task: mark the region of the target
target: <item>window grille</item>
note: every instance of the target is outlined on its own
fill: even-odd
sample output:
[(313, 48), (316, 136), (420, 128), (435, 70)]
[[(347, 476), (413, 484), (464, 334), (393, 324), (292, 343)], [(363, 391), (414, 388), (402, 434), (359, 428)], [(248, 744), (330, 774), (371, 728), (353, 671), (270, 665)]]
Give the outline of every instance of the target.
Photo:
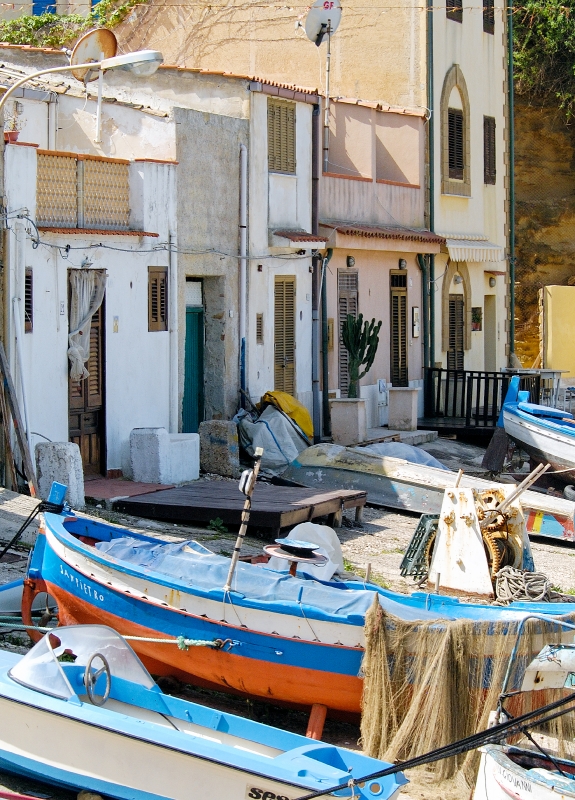
[(295, 104), (270, 98), (268, 98), (268, 165), (270, 171), (295, 174), (296, 170), (295, 143), (295, 125), (296, 119)]
[(263, 316), (263, 313), (257, 313), (256, 316), (256, 344), (263, 344), (264, 342)]
[(463, 180), (464, 174), (464, 124), (463, 111), (456, 109), (448, 108), (448, 147), (449, 169), (449, 179)]
[(495, 119), (491, 117), (484, 117), (484, 184), (496, 184), (496, 143), (495, 138), (496, 126)]
[(33, 275), (32, 268), (26, 268), (25, 273), (24, 298), (24, 329), (25, 333), (31, 333), (33, 330)]
[(148, 331), (168, 331), (167, 287), (168, 271), (166, 267), (148, 267)]

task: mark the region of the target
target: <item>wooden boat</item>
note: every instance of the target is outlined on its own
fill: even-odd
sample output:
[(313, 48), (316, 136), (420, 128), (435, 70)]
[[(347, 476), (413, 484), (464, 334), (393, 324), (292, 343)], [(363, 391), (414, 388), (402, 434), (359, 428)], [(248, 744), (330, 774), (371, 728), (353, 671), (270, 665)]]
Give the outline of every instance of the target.
[[(304, 450), (282, 475), (282, 479), (286, 479), (307, 487), (326, 490), (336, 488), (342, 488), (367, 491), (369, 505), (393, 508), (425, 514), (439, 514), (445, 489), (455, 486), (457, 473), (386, 456), (381, 456), (359, 447), (346, 447), (330, 444), (319, 444)], [(522, 495), (521, 502), (526, 513), (528, 533), (543, 537), (575, 542), (575, 502), (528, 490)], [(464, 475), (459, 484), (462, 488), (489, 489), (501, 486), (497, 482)]]
[(309, 577), (294, 577), (252, 564), (239, 562), (230, 592), (224, 591), (230, 560), (190, 541), (168, 542), (81, 516), (45, 514), (45, 523), (36, 542), (25, 583), (23, 621), (31, 620), (29, 609), (36, 592), (47, 591), (58, 603), (60, 624), (103, 623), (126, 635), (173, 640), (180, 636), (209, 644), (186, 651), (154, 641), (134, 641), (134, 648), (153, 674), (174, 676), (199, 685), (308, 708), (316, 703), (341, 712), (359, 714), (362, 693), (361, 662), (364, 650), (364, 619), (376, 596), (386, 612), (402, 620), (468, 619), (482, 621), (520, 620), (529, 612), (558, 616), (573, 611), (570, 604), (518, 603), (502, 607), (459, 602), (457, 598), (420, 592), (407, 596), (357, 581), (324, 583)]
[(516, 402), (505, 402), (503, 409), (503, 420), (506, 433), (536, 461), (551, 464), (552, 469), (557, 471), (556, 477), (566, 482), (574, 481), (575, 477), (575, 420), (572, 413), (527, 402), (527, 398), (522, 399), (520, 395), (527, 395), (527, 392), (520, 392)]
[[(546, 746), (539, 744), (539, 749), (528, 749), (513, 745), (489, 744), (481, 748), (481, 758), (473, 800), (507, 800), (511, 797), (517, 800), (555, 800), (575, 797), (575, 761), (559, 757)], [(527, 692), (565, 688), (572, 690), (575, 685), (575, 646), (571, 644), (555, 644), (546, 646), (527, 668), (519, 692)], [(506, 721), (505, 709), (500, 708), (495, 714), (495, 722)], [(519, 694), (514, 692), (516, 700)]]
[[(0, 769), (71, 789), (85, 789), (108, 797), (129, 800), (186, 800), (192, 796), (208, 800), (259, 798), (270, 800), (294, 800), (299, 796), (371, 774), (387, 765), (363, 755), (163, 694), (130, 646), (113, 630), (104, 626), (71, 626), (46, 635), (24, 657), (0, 650)], [(395, 798), (406, 779), (400, 774), (354, 786), (355, 798)]]

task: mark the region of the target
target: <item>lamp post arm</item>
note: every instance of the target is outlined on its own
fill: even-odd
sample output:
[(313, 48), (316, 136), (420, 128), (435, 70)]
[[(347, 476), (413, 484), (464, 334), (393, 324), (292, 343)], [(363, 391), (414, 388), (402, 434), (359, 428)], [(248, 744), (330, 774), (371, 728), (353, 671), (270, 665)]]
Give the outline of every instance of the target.
[(37, 71), (26, 76), (19, 80), (7, 90), (0, 100), (0, 112), (1, 112), (7, 100), (16, 90), (29, 81), (46, 74), (69, 71), (73, 69), (80, 69), (84, 68), (99, 69), (101, 62), (92, 62), (87, 64), (71, 65), (70, 64), (60, 67), (54, 67)]

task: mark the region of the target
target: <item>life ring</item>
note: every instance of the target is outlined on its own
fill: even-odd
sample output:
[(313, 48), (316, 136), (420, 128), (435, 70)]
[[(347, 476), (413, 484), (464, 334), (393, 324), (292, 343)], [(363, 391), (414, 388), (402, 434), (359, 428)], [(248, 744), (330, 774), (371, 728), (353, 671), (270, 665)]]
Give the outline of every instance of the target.
[[(32, 642), (36, 643), (43, 638), (44, 633), (38, 630), (34, 630), (36, 627), (32, 615), (32, 607), (36, 596), (43, 593), (48, 594), (47, 588), (43, 579), (36, 579), (26, 578), (23, 582), (23, 588), (21, 610), (23, 624), (29, 626), (27, 632)], [(41, 619), (40, 626), (44, 622)]]

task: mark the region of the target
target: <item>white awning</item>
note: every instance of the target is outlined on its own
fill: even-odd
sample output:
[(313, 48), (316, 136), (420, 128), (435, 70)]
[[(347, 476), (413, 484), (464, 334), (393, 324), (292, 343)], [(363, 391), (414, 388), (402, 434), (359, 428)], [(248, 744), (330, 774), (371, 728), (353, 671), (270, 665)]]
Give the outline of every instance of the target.
[(446, 246), (451, 260), (455, 262), (500, 262), (505, 259), (504, 248), (485, 239), (477, 237), (464, 238), (464, 236), (453, 236), (445, 235), (446, 241)]

